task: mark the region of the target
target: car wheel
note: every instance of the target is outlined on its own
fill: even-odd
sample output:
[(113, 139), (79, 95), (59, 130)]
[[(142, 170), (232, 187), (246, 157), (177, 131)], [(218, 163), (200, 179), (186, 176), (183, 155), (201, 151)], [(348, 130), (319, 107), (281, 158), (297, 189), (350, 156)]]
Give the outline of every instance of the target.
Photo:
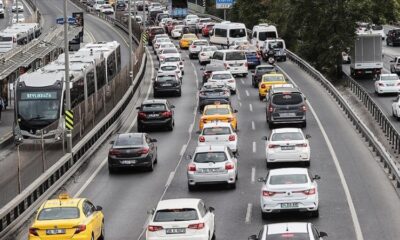
[(189, 54), (189, 59), (193, 59), (193, 55), (191, 54)]
[(392, 110), (392, 116), (395, 117), (396, 117), (393, 109)]
[(243, 76), (243, 77), (247, 77), (248, 73), (244, 73)]
[(182, 75), (184, 75), (184, 71), (182, 69)]
[(307, 126), (307, 122), (305, 121), (301, 124), (301, 128), (306, 128)]
[(271, 169), (273, 167), (273, 163), (266, 161), (266, 168)]
[(150, 166), (147, 167), (147, 171), (152, 172), (154, 169), (154, 163), (152, 160)]
[(109, 174), (113, 174), (117, 172), (118, 171), (114, 168), (110, 166), (108, 167), (109, 173)]
[(188, 190), (190, 191), (194, 191), (195, 189), (195, 185), (192, 185), (188, 184)]
[(167, 127), (167, 130), (170, 131), (174, 130), (173, 129), (173, 127), (174, 125), (172, 121), (171, 122)]
[(270, 218), (270, 217), (269, 213), (261, 212), (262, 218), (264, 220), (266, 220)]
[[(216, 237), (215, 230), (214, 230), (211, 240), (216, 240)], [(215, 227), (214, 226), (214, 228), (215, 228)]]
[(310, 159), (309, 161), (305, 161), (304, 164), (305, 167), (309, 167), (311, 162)]
[(319, 209), (315, 210), (317, 211), (312, 211), (311, 214), (311, 216), (316, 218), (319, 217)]
[(286, 57), (285, 58), (284, 56), (283, 61), (286, 62)]
[(94, 236), (93, 231), (91, 235), (91, 240), (94, 240)]
[(259, 94), (259, 100), (261, 101), (265, 98), (263, 96)]
[(182, 93), (180, 89), (179, 92), (177, 94), (178, 97), (181, 97)]
[(274, 127), (274, 126), (273, 122), (268, 122), (268, 125), (269, 129), (273, 129)]
[(104, 240), (105, 238), (105, 233), (104, 220), (102, 222), (101, 230), (101, 234), (99, 238), (99, 240)]
[(230, 184), (228, 184), (228, 187), (231, 189), (236, 189), (236, 182)]

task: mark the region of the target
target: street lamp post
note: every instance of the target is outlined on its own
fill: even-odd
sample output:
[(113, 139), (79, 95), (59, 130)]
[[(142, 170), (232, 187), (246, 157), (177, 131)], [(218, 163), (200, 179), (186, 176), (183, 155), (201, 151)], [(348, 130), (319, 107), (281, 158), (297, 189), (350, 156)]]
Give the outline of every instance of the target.
[(146, 7), (145, 2), (145, 0), (143, 0), (143, 21), (142, 19), (143, 25), (143, 30), (144, 30), (146, 26), (145, 13), (145, 8), (146, 10), (145, 5)]
[(19, 13), (18, 15), (19, 12), (18, 5), (18, 0), (16, 0), (16, 23), (18, 23), (19, 19), (19, 15), (18, 17)]
[[(64, 78), (66, 86), (66, 110), (71, 110), (71, 106), (70, 87), (69, 66), (69, 58), (68, 37), (67, 38), (68, 31), (67, 10), (67, 0), (64, 0), (64, 46), (65, 66), (65, 76)], [(66, 130), (67, 150), (67, 152), (72, 154), (72, 135), (71, 130)]]
[(133, 81), (132, 74), (133, 76), (132, 70), (132, 66), (133, 62), (132, 55), (132, 22), (131, 3), (132, 0), (129, 0), (128, 3), (128, 16), (129, 16), (128, 20), (129, 44), (129, 75), (131, 79), (131, 83), (133, 83)]

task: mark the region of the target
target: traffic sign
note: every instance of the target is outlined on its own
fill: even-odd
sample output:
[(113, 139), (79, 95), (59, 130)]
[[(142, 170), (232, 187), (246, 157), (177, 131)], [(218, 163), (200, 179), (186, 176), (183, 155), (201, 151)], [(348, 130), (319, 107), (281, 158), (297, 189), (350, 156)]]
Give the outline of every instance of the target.
[(64, 24), (64, 18), (60, 17), (62, 18), (57, 18), (56, 21), (57, 24)]
[(66, 129), (71, 130), (73, 130), (74, 126), (73, 117), (73, 111), (71, 110), (65, 110), (65, 125)]
[[(77, 19), (73, 17), (69, 16), (67, 20), (68, 23), (71, 24), (75, 24), (77, 21)], [(56, 21), (57, 24), (64, 24), (64, 19), (62, 16), (61, 18), (57, 18)]]
[(235, 0), (216, 0), (216, 9), (230, 9), (235, 2)]

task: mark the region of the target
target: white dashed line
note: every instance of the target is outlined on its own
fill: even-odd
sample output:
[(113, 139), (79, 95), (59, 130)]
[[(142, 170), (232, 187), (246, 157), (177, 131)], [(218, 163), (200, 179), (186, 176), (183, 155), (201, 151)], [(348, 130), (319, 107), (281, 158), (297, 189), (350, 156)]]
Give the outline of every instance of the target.
[(252, 124), (252, 130), (255, 130), (255, 122), (253, 120), (251, 124)]
[(192, 132), (194, 125), (195, 124), (191, 123), (189, 128), (188, 131), (189, 133)]
[(174, 177), (175, 173), (175, 171), (172, 171), (169, 176), (167, 181), (165, 187), (168, 187), (171, 183)]
[(248, 90), (245, 90), (246, 95), (249, 96), (250, 95)]
[(240, 101), (239, 104), (240, 108), (242, 105), (242, 103)]
[(251, 174), (251, 183), (255, 183), (255, 175), (256, 171), (255, 167), (252, 167)]
[(187, 144), (184, 144), (181, 149), (180, 152), (180, 154), (178, 155), (183, 156), (183, 154), (184, 154), (186, 150)]
[(253, 112), (253, 107), (251, 103), (249, 105), (250, 112)]
[(252, 149), (253, 147), (252, 151), (253, 149), (253, 153), (256, 153), (256, 142), (253, 142)]
[(248, 203), (246, 214), (245, 221), (245, 223), (249, 224), (251, 222), (252, 208), (252, 204), (250, 203)]
[(244, 80), (242, 79), (241, 78), (241, 83), (244, 84), (245, 84)]

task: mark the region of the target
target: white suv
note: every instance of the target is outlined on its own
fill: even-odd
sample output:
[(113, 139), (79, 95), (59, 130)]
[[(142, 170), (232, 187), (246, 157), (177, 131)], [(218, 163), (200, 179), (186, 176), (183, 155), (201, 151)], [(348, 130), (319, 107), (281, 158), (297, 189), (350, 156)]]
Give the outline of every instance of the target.
[(213, 145), (220, 145), (229, 147), (235, 154), (238, 150), (238, 137), (236, 133), (232, 127), (230, 123), (217, 121), (219, 122), (206, 123), (200, 133), (198, 140), (198, 146)]

